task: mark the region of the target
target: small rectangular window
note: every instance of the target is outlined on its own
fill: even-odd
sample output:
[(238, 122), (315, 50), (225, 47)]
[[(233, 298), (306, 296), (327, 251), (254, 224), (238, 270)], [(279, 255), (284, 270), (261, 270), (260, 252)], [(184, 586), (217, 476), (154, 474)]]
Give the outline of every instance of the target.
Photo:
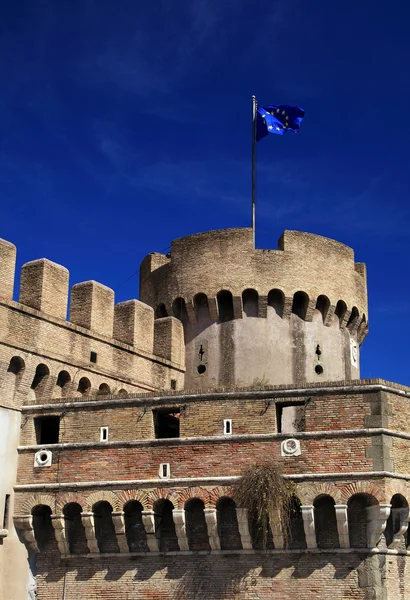
[(159, 469), (159, 477), (162, 478), (169, 478), (170, 476), (170, 464), (168, 463), (161, 463)]
[(36, 435), (36, 442), (38, 445), (49, 444), (54, 444), (59, 442), (60, 416), (51, 416), (49, 417), (34, 417), (34, 424)]
[(277, 403), (276, 406), (277, 433), (294, 433), (296, 432), (305, 431), (305, 402), (295, 402), (293, 403)]
[(232, 420), (230, 419), (225, 419), (224, 422), (224, 433), (225, 435), (229, 435), (232, 434)]
[(90, 362), (93, 363), (97, 363), (97, 353), (95, 351), (91, 351), (90, 354)]
[(171, 390), (176, 390), (177, 388), (177, 383), (176, 379), (171, 379)]
[(100, 427), (100, 442), (104, 442), (108, 441), (108, 427), (106, 426), (102, 427)]
[(4, 510), (3, 521), (3, 529), (8, 529), (9, 514), (10, 504), (10, 495), (6, 493), (5, 500)]
[(154, 409), (153, 413), (155, 436), (156, 439), (173, 438), (178, 438), (180, 434), (180, 407), (174, 407), (172, 408), (164, 408)]

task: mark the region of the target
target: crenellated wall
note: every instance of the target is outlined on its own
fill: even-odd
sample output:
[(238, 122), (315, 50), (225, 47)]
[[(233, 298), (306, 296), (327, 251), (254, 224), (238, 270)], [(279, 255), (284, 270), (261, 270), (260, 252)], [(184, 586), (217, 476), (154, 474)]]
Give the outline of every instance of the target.
[(359, 347), (367, 333), (367, 296), (366, 271), (364, 263), (355, 263), (353, 250), (341, 243), (316, 235), (294, 231), (285, 231), (279, 241), (278, 250), (254, 250), (252, 229), (233, 229), (206, 232), (173, 241), (170, 255), (150, 254), (141, 262), (140, 298), (154, 308), (157, 319), (171, 314), (184, 324), (186, 352), (186, 387), (204, 389), (219, 385), (249, 384), (262, 381), (271, 384), (279, 384), (354, 379), (360, 376)]
[[(60, 397), (90, 395), (94, 393), (108, 393), (146, 391), (184, 387), (184, 351), (182, 326), (177, 319), (154, 320), (154, 313), (151, 307), (136, 299), (114, 305), (114, 291), (95, 281), (78, 283), (72, 287), (69, 306), (69, 273), (67, 269), (46, 259), (34, 260), (23, 265), (21, 273), (19, 303), (12, 300), (15, 273), (16, 247), (0, 239), (0, 403), (4, 406), (18, 407), (24, 404)], [(66, 320), (68, 307), (71, 320)], [(160, 338), (162, 343), (154, 342)]]

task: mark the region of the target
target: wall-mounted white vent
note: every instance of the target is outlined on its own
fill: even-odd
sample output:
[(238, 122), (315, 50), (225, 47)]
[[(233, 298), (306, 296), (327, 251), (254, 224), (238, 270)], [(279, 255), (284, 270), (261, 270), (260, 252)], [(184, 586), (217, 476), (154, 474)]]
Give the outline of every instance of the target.
[(299, 456), (301, 453), (300, 441), (296, 439), (292, 438), (290, 438), (283, 441), (282, 440), (281, 447), (281, 456)]
[(38, 468), (47, 467), (51, 466), (52, 462), (52, 453), (50, 450), (42, 449), (44, 450), (40, 450), (35, 454), (34, 459), (34, 467)]
[(107, 442), (108, 440), (108, 432), (109, 430), (107, 426), (103, 426), (105, 427), (100, 427), (100, 442)]
[(168, 463), (161, 463), (159, 469), (159, 477), (163, 479), (170, 478), (170, 464)]
[(232, 433), (232, 419), (225, 419), (224, 422), (224, 435), (231, 435)]

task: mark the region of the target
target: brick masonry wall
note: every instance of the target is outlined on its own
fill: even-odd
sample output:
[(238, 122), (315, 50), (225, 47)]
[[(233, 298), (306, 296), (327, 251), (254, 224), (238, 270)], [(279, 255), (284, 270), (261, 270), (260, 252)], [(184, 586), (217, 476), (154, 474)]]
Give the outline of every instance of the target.
[(160, 303), (164, 303), (170, 313), (173, 300), (182, 296), (190, 305), (196, 293), (203, 293), (213, 299), (222, 288), (232, 292), (234, 297), (241, 297), (243, 291), (248, 288), (256, 289), (260, 296), (267, 296), (271, 289), (280, 288), (288, 299), (297, 291), (302, 290), (313, 300), (322, 294), (328, 296), (333, 307), (341, 298), (350, 310), (356, 305), (360, 314), (367, 314), (367, 292), (365, 266), (361, 263), (355, 263), (353, 249), (333, 240), (302, 232), (286, 231), (279, 242), (279, 250), (253, 250), (252, 229), (243, 228), (207, 232), (173, 240), (170, 261), (160, 255), (150, 255), (142, 262), (140, 274), (140, 286), (141, 300), (155, 308)]
[[(357, 600), (405, 600), (409, 591), (409, 557), (387, 556), (387, 568), (383, 566), (378, 576), (376, 569), (381, 557), (366, 557), (365, 553), (340, 554), (327, 552), (314, 553), (271, 555), (244, 555), (224, 554), (217, 556), (202, 555), (180, 556), (135, 557), (127, 559), (110, 557), (86, 560), (79, 558), (64, 561), (55, 555), (39, 555), (37, 562), (38, 600), (61, 600), (65, 586), (65, 600), (110, 600), (116, 598), (143, 600), (292, 600), (297, 597), (303, 600), (327, 600), (331, 598)], [(384, 570), (386, 587), (389, 591), (388, 595), (382, 592), (383, 585), (380, 576)]]
[[(65, 369), (77, 386), (81, 377), (86, 376), (91, 382), (93, 391), (96, 392), (101, 383), (107, 383), (112, 392), (125, 389), (129, 392), (146, 391), (171, 387), (171, 379), (175, 379), (179, 388), (183, 386), (184, 363), (176, 364), (147, 352), (139, 350), (138, 346), (128, 346), (115, 340), (106, 338), (74, 325), (48, 317), (32, 309), (11, 302), (0, 304), (0, 387), (7, 387), (6, 395), (11, 397), (9, 381), (3, 386), (10, 360), (14, 356), (20, 356), (25, 362), (24, 376), (21, 388), (15, 390), (14, 398), (9, 399), (10, 404), (18, 407), (25, 403), (31, 404), (39, 401), (30, 391), (36, 368), (40, 363), (46, 364), (50, 371), (50, 381), (40, 401), (47, 403), (51, 398), (61, 396), (61, 390), (55, 386), (59, 372)], [(97, 364), (90, 362), (90, 351), (97, 352)], [(76, 388), (71, 390), (71, 396)]]

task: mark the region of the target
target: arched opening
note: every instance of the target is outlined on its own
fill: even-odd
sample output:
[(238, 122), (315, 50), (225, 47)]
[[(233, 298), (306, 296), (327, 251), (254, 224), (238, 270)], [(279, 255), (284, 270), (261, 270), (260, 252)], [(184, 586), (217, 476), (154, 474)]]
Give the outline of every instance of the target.
[(89, 379), (85, 377), (82, 377), (79, 381), (77, 391), (81, 393), (83, 396), (88, 395), (91, 393), (91, 383)]
[(296, 315), (301, 319), (305, 319), (306, 317), (309, 301), (309, 297), (304, 291), (299, 291), (294, 294), (292, 306), (292, 313)]
[(335, 310), (335, 315), (338, 319), (340, 324), (341, 326), (343, 322), (347, 311), (347, 307), (344, 301), (340, 299), (337, 303)]
[[(252, 545), (255, 550), (264, 550), (264, 533), (263, 529), (254, 517), (250, 522), (250, 531), (252, 539)], [(274, 545), (273, 540), (271, 528), (269, 519), (268, 518), (267, 530), (266, 545), (266, 549), (274, 549)]]
[(114, 553), (119, 552), (119, 549), (115, 533), (115, 530), (112, 518), (113, 509), (109, 502), (105, 501), (100, 501), (93, 505), (93, 509), (95, 526), (95, 533), (98, 547), (101, 553)]
[(354, 548), (368, 548), (368, 543), (367, 527), (368, 519), (368, 510), (370, 507), (378, 504), (376, 499), (371, 495), (364, 493), (359, 493), (354, 495), (349, 499), (347, 504), (348, 508), (348, 521), (350, 546)]
[(143, 552), (148, 551), (145, 528), (144, 527), (142, 517), (143, 505), (139, 502), (134, 500), (128, 502), (124, 507), (125, 531), (128, 545), (130, 552)]
[(277, 315), (281, 317), (283, 316), (284, 302), (284, 295), (282, 291), (278, 289), (274, 289), (269, 292), (268, 297), (268, 307), (271, 307), (275, 311)]
[(351, 314), (348, 321), (347, 326), (348, 329), (351, 330), (353, 329), (357, 326), (359, 318), (359, 313), (358, 308), (354, 306), (352, 309)]
[(33, 389), (35, 393), (36, 398), (40, 398), (43, 396), (46, 386), (47, 382), (50, 372), (48, 367), (44, 364), (39, 364), (36, 369), (36, 371), (31, 385), (31, 389)]
[(21, 380), (25, 367), (25, 363), (23, 359), (18, 356), (15, 356), (11, 358), (7, 372), (13, 374), (17, 377), (18, 375)]
[(122, 397), (126, 397), (128, 394), (127, 390), (123, 389), (120, 389), (118, 393), (118, 396)]
[(55, 536), (54, 529), (52, 525), (51, 518), (52, 511), (50, 507), (46, 505), (38, 505), (33, 508), (31, 512), (33, 519), (33, 526), (35, 538), (40, 551), (41, 552), (58, 552), (58, 548)]
[(218, 531), (222, 550), (231, 550), (242, 549), (241, 537), (239, 533), (236, 509), (236, 505), (233, 499), (228, 497), (221, 497), (216, 504), (217, 514)]
[(160, 552), (175, 551), (179, 550), (178, 540), (176, 535), (175, 526), (173, 518), (173, 513), (174, 505), (167, 499), (160, 499), (154, 504), (155, 522), (155, 527), (156, 535), (159, 540), (159, 548)]
[(395, 494), (391, 499), (390, 503), (391, 505), (391, 509), (389, 517), (387, 521), (385, 532), (386, 544), (388, 548), (396, 540), (400, 545), (399, 549), (404, 550), (406, 549), (406, 545), (404, 535), (401, 535), (400, 539), (397, 539), (404, 524), (407, 521), (409, 513), (409, 506), (405, 497), (400, 494)]
[(164, 303), (161, 303), (156, 307), (155, 312), (155, 318), (163, 318), (168, 316), (168, 312), (167, 311)]
[(178, 319), (185, 325), (188, 321), (188, 317), (187, 313), (185, 300), (183, 298), (179, 297), (174, 300), (172, 304), (172, 311), (174, 316)]
[(63, 513), (65, 520), (66, 537), (70, 554), (85, 554), (89, 552), (85, 530), (81, 519), (82, 507), (77, 503), (73, 502), (64, 506)]
[(302, 513), (300, 500), (295, 496), (293, 496), (291, 501), (290, 508), (290, 521), (289, 544), (289, 548), (294, 549), (306, 549), (306, 541), (304, 529)]
[(194, 308), (196, 316), (197, 322), (200, 324), (207, 324), (211, 322), (211, 318), (210, 317), (208, 300), (207, 296), (203, 293), (199, 293), (195, 295), (193, 302), (194, 302)]
[(17, 391), (21, 382), (24, 372), (25, 368), (25, 364), (23, 359), (18, 356), (11, 357), (11, 359), (6, 373), (4, 379), (1, 391), (1, 394), (3, 401), (8, 402), (6, 401), (13, 402), (15, 392)]
[(323, 323), (325, 322), (327, 314), (329, 310), (330, 306), (330, 301), (328, 297), (324, 295), (320, 295), (317, 299), (315, 310), (317, 311), (321, 314)]
[(210, 550), (208, 533), (204, 510), (204, 502), (198, 498), (193, 498), (185, 504), (186, 530), (189, 547), (189, 549), (193, 551)]
[(258, 308), (259, 296), (257, 291), (253, 289), (245, 289), (242, 295), (243, 312), (246, 317), (258, 317)]
[(335, 503), (333, 499), (330, 495), (322, 495), (314, 500), (314, 514), (316, 538), (318, 548), (340, 548), (335, 509)]
[(109, 385), (105, 383), (100, 384), (98, 394), (99, 395), (110, 395), (111, 393), (111, 391)]
[(67, 371), (63, 370), (58, 375), (56, 385), (58, 389), (59, 387), (61, 397), (66, 397), (69, 391), (69, 385), (71, 381), (71, 379), (70, 375)]
[(221, 290), (217, 295), (217, 302), (218, 308), (219, 322), (225, 322), (233, 320), (234, 316), (233, 301), (233, 297), (231, 292), (226, 290)]

